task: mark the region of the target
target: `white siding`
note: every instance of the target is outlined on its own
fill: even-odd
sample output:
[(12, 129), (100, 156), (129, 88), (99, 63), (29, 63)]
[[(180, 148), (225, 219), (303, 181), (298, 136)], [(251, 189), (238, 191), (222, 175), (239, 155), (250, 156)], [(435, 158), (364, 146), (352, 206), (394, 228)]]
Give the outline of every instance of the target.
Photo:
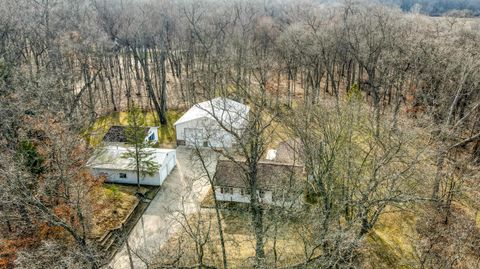
[(168, 175), (166, 166), (162, 166), (160, 170), (160, 185), (163, 184), (164, 181)]
[(176, 165), (176, 153), (175, 151), (170, 153), (169, 152), (168, 157), (165, 161), (163, 166), (166, 167), (167, 175), (171, 173), (171, 172), (174, 168)]
[(193, 131), (198, 130), (196, 135), (194, 137), (198, 142), (198, 146), (205, 146), (204, 142), (208, 141), (208, 146), (219, 148), (223, 147), (228, 148), (233, 146), (235, 142), (235, 138), (229, 132), (225, 130), (213, 119), (206, 118), (197, 119), (176, 125), (176, 134), (177, 140), (185, 141), (187, 146), (189, 145), (191, 146), (193, 145), (191, 141), (187, 136)]
[[(153, 176), (146, 175), (140, 178), (140, 185), (149, 185), (158, 186), (162, 185), (164, 181), (176, 165), (176, 152), (172, 151), (167, 154), (163, 163), (157, 172)], [(99, 168), (91, 168), (92, 172), (94, 176), (98, 177), (102, 175), (106, 175), (106, 182), (128, 184), (137, 184), (136, 176), (136, 172), (131, 170), (122, 170)], [(120, 178), (120, 173), (126, 174), (127, 178)]]
[(173, 153), (173, 157), (172, 155), (166, 164), (168, 173), (169, 174), (171, 172), (176, 165), (176, 153)]
[[(222, 187), (216, 185), (215, 190), (215, 195), (217, 200), (220, 201), (241, 202), (242, 203), (250, 203), (250, 195), (245, 192), (242, 196), (241, 189), (242, 188), (235, 188), (223, 187), (224, 192), (222, 194)], [(272, 193), (271, 191), (264, 191), (264, 195), (262, 199), (259, 195), (259, 191), (257, 191), (257, 194), (260, 200), (260, 202), (268, 204), (273, 204)]]
[(196, 128), (203, 129), (203, 127), (205, 124), (206, 118), (200, 118), (202, 119), (197, 119), (179, 124), (178, 124), (175, 126), (176, 130), (176, 134), (177, 140), (185, 140), (185, 128)]
[[(105, 173), (106, 177), (106, 182), (118, 183), (129, 184), (137, 184), (136, 175), (136, 171), (121, 170), (117, 170), (97, 168), (92, 168), (93, 174), (98, 177)], [(145, 185), (151, 185), (158, 186), (162, 184), (160, 179), (159, 172), (157, 172), (152, 176), (146, 175), (140, 178), (140, 184)], [(128, 176), (125, 178), (120, 178), (120, 173), (124, 173)]]

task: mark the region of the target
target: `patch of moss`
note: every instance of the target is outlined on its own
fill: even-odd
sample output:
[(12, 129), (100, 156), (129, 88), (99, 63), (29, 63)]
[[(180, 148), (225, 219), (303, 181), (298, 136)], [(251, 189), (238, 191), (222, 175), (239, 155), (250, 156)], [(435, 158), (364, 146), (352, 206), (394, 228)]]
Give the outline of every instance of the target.
[(165, 125), (161, 125), (158, 131), (159, 143), (160, 145), (165, 144), (171, 144), (175, 143), (176, 138), (175, 134), (175, 128), (173, 124), (179, 119), (182, 113), (175, 111), (172, 110), (167, 113), (167, 124)]
[(416, 237), (415, 224), (415, 219), (413, 213), (399, 212), (390, 212), (381, 216), (379, 221), (372, 232), (368, 235), (366, 239), (368, 251), (369, 253), (366, 262), (373, 268), (414, 268), (416, 257), (414, 253), (414, 249), (411, 239)]
[(478, 228), (480, 229), (480, 211), (477, 211), (476, 214), (476, 223)]
[(373, 259), (369, 259), (369, 263), (373, 264), (374, 262), (378, 267), (376, 268), (397, 268), (397, 264), (399, 263), (400, 257), (395, 254), (395, 251), (389, 243), (384, 240), (384, 239), (375, 232), (367, 237), (367, 240), (370, 250), (375, 257), (375, 260), (379, 260), (375, 263)]

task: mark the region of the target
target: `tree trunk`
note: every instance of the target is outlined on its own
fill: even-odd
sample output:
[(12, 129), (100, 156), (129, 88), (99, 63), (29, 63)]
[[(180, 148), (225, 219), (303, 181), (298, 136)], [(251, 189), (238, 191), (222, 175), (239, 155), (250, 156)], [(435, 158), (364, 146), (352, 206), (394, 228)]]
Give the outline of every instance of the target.
[(256, 241), (255, 250), (256, 255), (255, 256), (255, 268), (265, 268), (265, 260), (264, 241), (263, 218), (263, 209), (259, 203), (255, 193), (251, 195), (252, 200), (250, 204), (251, 211), (252, 215), (252, 219), (255, 237)]
[(432, 200), (437, 201), (439, 197), (438, 196), (440, 188), (442, 177), (444, 164), (447, 151), (442, 147), (440, 147), (437, 152), (436, 171), (433, 187), (432, 194)]
[(148, 55), (147, 50), (148, 49), (144, 48), (143, 59), (140, 59), (140, 58), (136, 49), (137, 48), (132, 48), (132, 50), (134, 54), (135, 59), (139, 62), (143, 70), (144, 74), (144, 79), (149, 96), (154, 105), (156, 112), (160, 119), (165, 116), (160, 105), (157, 100), (155, 94), (150, 76), (150, 73), (148, 64)]
[(250, 171), (248, 176), (249, 180), (250, 196), (250, 208), (255, 238), (256, 242), (255, 249), (255, 268), (265, 268), (265, 262), (264, 237), (263, 210), (262, 206), (259, 201), (259, 198), (257, 194), (257, 165), (255, 162), (251, 162), (249, 169)]

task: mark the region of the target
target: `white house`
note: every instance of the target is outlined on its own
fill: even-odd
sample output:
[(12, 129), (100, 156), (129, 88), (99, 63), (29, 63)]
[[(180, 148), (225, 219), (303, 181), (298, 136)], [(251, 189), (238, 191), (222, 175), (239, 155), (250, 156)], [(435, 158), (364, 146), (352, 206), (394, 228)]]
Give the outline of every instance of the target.
[[(91, 170), (94, 176), (100, 177), (101, 176), (105, 177), (106, 182), (130, 184), (137, 184), (136, 171), (133, 158), (125, 158), (122, 156), (130, 150), (126, 147), (108, 146), (107, 147), (98, 149), (88, 162), (87, 165)], [(147, 148), (148, 151), (152, 152), (152, 161), (158, 165), (158, 170), (152, 175), (143, 175), (140, 179), (140, 184), (145, 185), (151, 185), (160, 186), (176, 165), (176, 151), (172, 149), (167, 149)]]
[[(125, 132), (125, 128), (128, 128), (125, 126), (121, 126), (115, 125), (110, 127), (110, 128), (105, 135), (103, 139), (103, 141), (109, 144), (117, 144), (121, 145), (127, 143), (127, 138)], [(145, 137), (145, 142), (149, 141), (155, 144), (156, 143), (158, 142), (158, 127), (154, 126), (155, 127), (144, 127)]]
[(220, 148), (228, 148), (234, 146), (235, 139), (232, 133), (237, 133), (240, 137), (248, 121), (249, 106), (243, 104), (226, 98), (219, 97), (214, 99), (199, 103), (193, 106), (178, 120), (174, 124), (176, 131), (176, 135), (177, 145), (197, 146), (208, 146)]
[[(303, 191), (302, 184), (302, 173), (303, 167), (297, 165), (267, 161), (260, 161), (257, 166), (257, 195), (259, 201), (264, 204), (279, 205), (291, 205), (298, 202), (302, 196)], [(251, 196), (249, 190), (248, 180), (246, 179), (245, 172), (241, 167), (245, 164), (241, 161), (234, 162), (230, 160), (218, 160), (214, 178), (215, 196), (218, 201), (222, 201), (246, 203), (250, 203)]]

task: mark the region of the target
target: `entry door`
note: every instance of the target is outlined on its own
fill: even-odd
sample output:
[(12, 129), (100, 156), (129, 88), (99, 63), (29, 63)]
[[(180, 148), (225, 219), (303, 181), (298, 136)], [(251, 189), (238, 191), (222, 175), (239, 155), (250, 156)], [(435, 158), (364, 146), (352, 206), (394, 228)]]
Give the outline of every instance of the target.
[(204, 146), (202, 145), (206, 142), (205, 141), (203, 133), (203, 130), (198, 128), (186, 128), (184, 129), (185, 133), (185, 137), (186, 145), (189, 146)]

